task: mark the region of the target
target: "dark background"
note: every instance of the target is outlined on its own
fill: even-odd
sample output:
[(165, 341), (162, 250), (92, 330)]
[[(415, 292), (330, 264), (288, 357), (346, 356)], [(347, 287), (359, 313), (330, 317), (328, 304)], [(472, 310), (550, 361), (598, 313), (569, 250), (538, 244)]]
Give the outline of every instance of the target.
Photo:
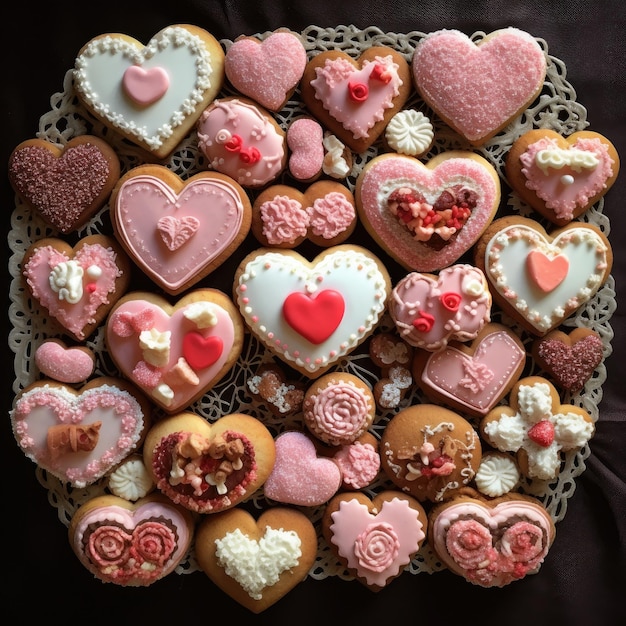
[[(1, 430), (4, 477), (2, 481), (4, 542), (3, 613), (22, 624), (47, 620), (54, 623), (123, 624), (209, 624), (219, 620), (226, 623), (352, 623), (460, 624), (609, 625), (625, 623), (626, 557), (626, 401), (623, 378), (626, 338), (624, 311), (619, 305), (611, 323), (615, 333), (612, 356), (607, 361), (608, 376), (586, 471), (579, 478), (564, 521), (558, 522), (556, 540), (539, 573), (498, 590), (478, 588), (447, 572), (414, 576), (405, 574), (376, 595), (358, 583), (331, 578), (321, 581), (308, 579), (263, 613), (255, 617), (216, 588), (203, 574), (171, 575), (148, 588), (127, 589), (95, 580), (76, 559), (69, 546), (66, 530), (35, 476), (33, 465), (16, 446), (7, 417)], [(39, 117), (50, 108), (49, 97), (63, 88), (62, 82), (79, 49), (94, 36), (109, 32), (124, 32), (145, 43), (161, 28), (176, 23), (191, 23), (203, 27), (219, 39), (265, 32), (284, 26), (299, 31), (311, 23), (325, 28), (347, 23), (363, 28), (373, 25), (390, 32), (429, 31), (453, 27), (468, 34), (515, 26), (547, 41), (552, 54), (566, 63), (568, 81), (576, 88), (577, 98), (587, 109), (590, 128), (610, 138), (623, 159), (626, 155), (626, 3), (582, 1), (486, 2), (307, 0), (248, 0), (224, 2), (179, 0), (142, 2), (14, 3), (3, 9), (5, 83), (0, 91), (3, 163), (18, 143), (36, 135)], [(612, 219), (610, 236), (615, 256), (614, 268), (619, 304), (626, 273), (626, 223), (622, 201), (626, 195), (626, 174), (622, 173), (605, 199), (605, 213)], [(3, 230), (8, 231), (15, 198), (4, 175), (2, 183)], [(12, 405), (12, 353), (5, 347), (4, 404), (7, 414)]]

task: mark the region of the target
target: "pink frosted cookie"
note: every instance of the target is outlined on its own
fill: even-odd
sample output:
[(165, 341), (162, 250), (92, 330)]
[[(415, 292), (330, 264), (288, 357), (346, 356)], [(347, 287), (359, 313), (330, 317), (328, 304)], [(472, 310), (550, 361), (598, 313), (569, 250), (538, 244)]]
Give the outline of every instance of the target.
[(412, 61), (412, 71), (414, 83), (421, 96), (439, 117), (473, 145), (482, 145), (505, 127), (531, 104), (542, 90), (547, 68), (546, 55), (537, 41), (530, 34), (514, 28), (505, 28), (491, 33), (476, 43), (461, 31), (444, 29), (429, 34), (417, 44)]
[(194, 530), (194, 519), (187, 511), (160, 495), (154, 494), (133, 503), (113, 495), (102, 495), (94, 497), (80, 506), (73, 515), (68, 531), (71, 547), (82, 564), (97, 578), (106, 583), (112, 583), (125, 587), (146, 587), (170, 574), (184, 558), (191, 547)]
[(307, 54), (300, 37), (291, 31), (277, 30), (261, 41), (255, 37), (238, 37), (227, 50), (225, 58), (225, 75), (235, 89), (245, 96), (251, 98), (270, 111), (278, 111), (282, 109), (293, 93), (301, 78), (307, 62)]
[(425, 539), (428, 520), (422, 505), (412, 497), (399, 491), (387, 490), (378, 494), (372, 499), (362, 493), (338, 494), (326, 506), (322, 520), (322, 530), (324, 538), (342, 564), (354, 575), (357, 580), (375, 593), (388, 585), (401, 574), (421, 547)]
[(171, 295), (176, 295), (188, 289), (220, 266), (242, 242), (249, 232), (251, 220), (251, 207), (249, 199), (243, 188), (231, 178), (216, 172), (202, 172), (183, 180), (164, 165), (140, 165), (125, 174), (114, 189), (111, 198), (111, 217), (116, 237), (135, 264), (158, 286)]
[(369, 336), (385, 311), (388, 297), (391, 290), (389, 274), (380, 260), (362, 247), (345, 244), (328, 248), (311, 261), (294, 251), (261, 248), (247, 255), (236, 270), (233, 289), (234, 298), (248, 328), (270, 351), (287, 364), (309, 378), (318, 378), (343, 356), (349, 354)]
[(508, 152), (505, 169), (508, 182), (524, 201), (546, 218), (558, 226), (563, 226), (582, 214), (607, 193), (615, 181), (619, 172), (620, 160), (614, 145), (601, 134), (590, 131), (579, 131), (565, 137), (549, 129), (536, 129), (527, 132), (515, 141)]
[(436, 506), (428, 513), (428, 543), (449, 570), (475, 585), (483, 587), (502, 587), (537, 572), (547, 555), (555, 536), (555, 525), (547, 511), (539, 501), (532, 497), (519, 494), (508, 494), (499, 498), (488, 500), (471, 489), (464, 494)]
[(218, 94), (224, 82), (224, 52), (219, 41), (204, 29), (188, 24), (168, 26), (160, 31), (145, 45), (125, 34), (109, 33), (97, 36), (82, 47), (76, 58), (73, 78), (78, 98), (88, 111), (118, 134), (158, 158), (165, 158), (170, 154), (193, 127), (202, 112)]
[(607, 236), (595, 225), (575, 221), (549, 233), (535, 220), (514, 216), (500, 218), (492, 223), (474, 248), (474, 263), (482, 269), (489, 283), (494, 302), (533, 335), (542, 336), (554, 329), (592, 298), (609, 278), (613, 260), (613, 253)]
[(315, 119), (302, 117), (295, 120), (291, 123), (287, 131), (287, 142), (290, 152), (288, 167), (291, 176), (298, 181), (310, 182), (316, 179), (321, 175), (323, 168), (325, 153), (323, 141), (323, 129)]
[(35, 352), (35, 363), (42, 374), (47, 377), (63, 383), (80, 383), (89, 378), (95, 369), (95, 355), (92, 350), (85, 346), (68, 347), (62, 340), (48, 339), (38, 346)]
[(476, 267), (466, 264), (457, 264), (444, 269), (437, 275), (412, 272), (401, 279), (393, 289), (389, 304), (389, 311), (400, 337), (412, 346), (431, 351), (436, 351), (446, 346), (449, 340), (467, 341), (476, 337), (482, 328), (490, 321), (491, 309), (491, 296), (484, 274)]
[(210, 168), (229, 176), (245, 188), (260, 188), (274, 181), (285, 168), (288, 154), (285, 132), (274, 119), (269, 112), (247, 98), (226, 97), (214, 101), (201, 115), (197, 125), (199, 148), (206, 158)]
[(243, 343), (243, 323), (232, 301), (221, 291), (209, 288), (190, 291), (173, 304), (161, 296), (146, 292), (132, 292), (119, 301), (108, 317), (105, 330), (106, 341), (110, 355), (123, 375), (141, 388), (154, 404), (171, 414), (186, 408), (214, 385), (229, 371), (240, 355)]
[(94, 483), (129, 455), (140, 447), (150, 422), (149, 404), (139, 395), (134, 387), (122, 380), (100, 376), (77, 390), (51, 380), (37, 381), (19, 393), (10, 415), (14, 435), (18, 444), (26, 456), (39, 466), (60, 480), (75, 487), (81, 488)]
[(354, 152), (363, 153), (384, 131), (389, 121), (404, 105), (412, 89), (410, 68), (404, 57), (397, 51), (387, 46), (374, 46), (369, 48), (356, 60), (341, 50), (332, 50), (319, 53), (308, 62), (301, 81), (302, 98), (310, 113)]
[(120, 162), (113, 148), (98, 137), (85, 135), (76, 137), (61, 147), (42, 139), (30, 139), (19, 144), (13, 151), (9, 159), (8, 169), (9, 179), (15, 191), (30, 208), (38, 213), (49, 225), (65, 234), (79, 229), (105, 204), (120, 175)]
[(363, 489), (375, 481), (379, 474), (381, 463), (378, 447), (378, 440), (371, 432), (367, 431), (354, 441), (350, 443), (341, 445), (338, 450), (334, 447), (328, 449), (329, 454), (332, 453), (332, 458), (340, 469), (342, 477), (342, 489), (350, 491)]
[(470, 249), (494, 218), (500, 202), (500, 184), (497, 172), (487, 160), (473, 152), (461, 151), (447, 151), (438, 155), (425, 164), (413, 157), (391, 153), (382, 154), (366, 163), (357, 180), (355, 195), (359, 217), (368, 232), (385, 251), (406, 269), (424, 272), (434, 272), (455, 262)]
[(93, 334), (110, 310), (127, 289), (130, 279), (130, 262), (123, 250), (115, 240), (103, 235), (91, 235), (81, 239), (74, 247), (62, 239), (47, 238), (36, 241), (27, 249), (22, 261), (23, 274), (28, 289), (33, 298), (70, 336), (78, 341), (83, 341)]

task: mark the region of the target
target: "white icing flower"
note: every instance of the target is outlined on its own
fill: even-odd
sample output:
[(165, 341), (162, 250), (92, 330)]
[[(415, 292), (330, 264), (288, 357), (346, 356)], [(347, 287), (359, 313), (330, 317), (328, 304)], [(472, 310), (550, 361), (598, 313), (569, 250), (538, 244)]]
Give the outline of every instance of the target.
[(434, 130), (429, 118), (419, 111), (410, 109), (398, 112), (390, 121), (386, 128), (385, 135), (386, 140), (389, 146), (398, 153), (414, 156), (421, 154), (429, 148), (434, 138)]
[(209, 328), (215, 326), (218, 322), (214, 307), (210, 302), (202, 301), (200, 302), (195, 302), (185, 309), (183, 315), (189, 320), (196, 324), (197, 328), (202, 329)]
[(520, 473), (514, 459), (508, 456), (497, 454), (485, 454), (481, 461), (480, 465), (475, 477), (476, 485), (479, 491), (490, 497), (498, 497), (513, 490), (517, 484), (520, 478)]
[(327, 133), (324, 136), (322, 143), (326, 153), (323, 160), (322, 170), (325, 174), (338, 179), (344, 178), (350, 173), (350, 167), (344, 156), (346, 148), (344, 144), (334, 135)]
[(161, 367), (167, 364), (170, 353), (171, 331), (167, 331), (161, 332), (154, 328), (140, 332), (139, 339), (139, 345), (143, 352), (143, 359), (148, 363), (156, 367)]
[(108, 487), (113, 494), (129, 501), (135, 501), (147, 495), (152, 489), (154, 484), (150, 475), (140, 456), (133, 456), (124, 461), (115, 471), (110, 474), (108, 482)]
[(83, 287), (82, 283), (84, 271), (78, 262), (74, 260), (65, 261), (60, 263), (54, 267), (49, 276), (49, 283), (50, 287), (58, 296), (59, 300), (64, 300), (71, 304), (76, 304), (81, 298), (83, 294)]

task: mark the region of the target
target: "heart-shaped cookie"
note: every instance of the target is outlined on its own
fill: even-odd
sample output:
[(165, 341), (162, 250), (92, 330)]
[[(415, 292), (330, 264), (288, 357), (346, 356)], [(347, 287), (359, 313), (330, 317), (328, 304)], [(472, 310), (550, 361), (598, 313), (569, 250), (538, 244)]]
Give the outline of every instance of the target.
[(40, 467), (64, 482), (80, 488), (94, 483), (140, 446), (150, 422), (150, 406), (131, 385), (122, 380), (108, 377), (101, 377), (91, 381), (78, 390), (51, 380), (38, 381), (23, 390), (16, 399), (11, 415), (13, 433), (24, 454)]
[(334, 50), (318, 53), (308, 63), (304, 71), (301, 82), (302, 99), (312, 115), (354, 152), (363, 153), (383, 133), (388, 122), (404, 105), (412, 89), (410, 68), (402, 53), (385, 46), (371, 46), (356, 60), (343, 51)]
[(76, 92), (84, 107), (93, 115), (120, 135), (158, 158), (166, 158), (191, 129), (202, 112), (217, 95), (224, 82), (224, 52), (218, 40), (202, 28), (186, 24), (167, 26), (157, 33), (146, 45), (127, 35), (114, 33), (100, 35), (90, 40), (78, 53), (73, 74)]
[(91, 235), (81, 239), (73, 247), (63, 239), (45, 238), (34, 242), (26, 251), (22, 261), (23, 275), (31, 295), (62, 327), (70, 336), (79, 341), (83, 341), (93, 333), (110, 310), (126, 290), (130, 280), (130, 263), (126, 255), (115, 239), (102, 235)]
[(593, 297), (607, 279), (611, 271), (613, 255), (609, 241), (599, 228), (591, 224), (572, 222), (564, 227), (549, 233), (536, 221), (524, 218), (505, 218), (494, 221), (481, 238), (474, 250), (475, 264), (485, 272), (495, 302), (530, 332), (537, 336), (543, 336), (560, 324)]
[(152, 494), (133, 503), (113, 495), (96, 496), (80, 506), (73, 515), (68, 532), (71, 547), (82, 564), (97, 578), (104, 582), (131, 587), (148, 586), (173, 572), (186, 555), (191, 545), (194, 532), (194, 520), (190, 513), (159, 494)]
[(416, 351), (412, 366), (414, 379), (427, 396), (435, 402), (444, 404), (455, 410), (474, 416), (483, 416), (502, 399), (522, 374), (526, 361), (526, 351), (523, 342), (511, 329), (501, 324), (491, 323), (485, 325), (470, 344), (452, 342), (440, 350), (433, 352), (422, 350)]
[(500, 201), (500, 184), (497, 172), (487, 160), (474, 153), (465, 151), (447, 151), (438, 155), (425, 164), (413, 157), (390, 153), (379, 155), (367, 163), (358, 177), (355, 192), (359, 218), (369, 233), (389, 255), (407, 269), (422, 272), (434, 272), (455, 262), (470, 249), (494, 218)]
[(241, 507), (204, 517), (196, 530), (195, 551), (198, 564), (211, 581), (242, 606), (257, 614), (276, 603), (306, 578), (315, 561), (317, 553), (317, 538), (314, 526), (305, 514), (293, 508), (278, 506), (266, 510), (256, 519)]
[(389, 274), (379, 259), (361, 246), (343, 245), (330, 247), (311, 261), (293, 251), (262, 248), (251, 253), (243, 259), (235, 274), (234, 287), (234, 298), (248, 327), (270, 350), (289, 365), (310, 378), (318, 377), (339, 359), (352, 351), (370, 335), (385, 310), (390, 288)]
[(275, 459), (274, 439), (268, 429), (256, 418), (243, 414), (228, 414), (211, 423), (199, 416), (189, 412), (184, 412), (161, 419), (147, 433), (143, 447), (144, 463), (159, 490), (173, 501), (189, 510), (199, 513), (216, 513), (230, 508), (244, 501), (262, 486), (271, 472)]
[(426, 536), (427, 516), (421, 504), (410, 496), (399, 491), (386, 490), (379, 493), (372, 499), (360, 492), (336, 495), (327, 505), (322, 520), (322, 530), (324, 537), (336, 556), (357, 580), (373, 591), (380, 591), (401, 574), (420, 548)]
[(412, 60), (412, 73), (415, 86), (426, 103), (436, 112), (439, 117), (473, 145), (481, 145), (490, 139), (527, 108), (542, 90), (547, 68), (546, 55), (537, 41), (527, 33), (515, 28), (505, 28), (490, 33), (475, 43), (466, 35), (458, 30), (446, 29), (430, 33), (417, 44)]
[(194, 285), (221, 265), (247, 236), (251, 221), (251, 208), (248, 196), (240, 185), (227, 176), (214, 172), (202, 172), (184, 180), (166, 167), (157, 165), (141, 165), (131, 170), (120, 179), (111, 196), (111, 217), (116, 236), (132, 260), (151, 280), (171, 295), (176, 295)]
[(47, 339), (36, 348), (35, 355), (35, 363), (40, 371), (44, 376), (63, 383), (78, 383), (84, 381), (90, 377), (94, 370), (95, 364), (95, 354), (90, 348), (83, 346), (68, 347), (63, 341), (55, 339)]
[(307, 55), (301, 39), (294, 33), (280, 29), (261, 40), (255, 37), (240, 37), (226, 50), (225, 65), (225, 75), (235, 89), (244, 95), (251, 98), (270, 111), (278, 111), (283, 108), (300, 81), (307, 62)]
[(193, 289), (174, 304), (155, 294), (144, 292), (131, 292), (119, 301), (108, 317), (105, 330), (107, 344), (111, 357), (125, 377), (133, 381), (158, 406), (170, 414), (187, 407), (218, 382), (235, 363), (241, 352), (243, 341), (243, 323), (233, 302), (218, 289)]
[(557, 226), (563, 226), (582, 214), (607, 193), (616, 180), (620, 165), (619, 156), (613, 144), (601, 134), (591, 131), (579, 131), (565, 137), (549, 129), (535, 129), (525, 133), (514, 142), (507, 155), (505, 170), (510, 185), (526, 203)]
[(49, 225), (65, 234), (79, 229), (105, 204), (120, 175), (120, 162), (115, 150), (99, 137), (85, 135), (74, 138), (62, 147), (43, 139), (30, 139), (19, 144), (11, 154), (8, 167), (9, 179), (15, 191), (30, 208), (38, 213)]
[(428, 540), (436, 554), (451, 571), (472, 583), (484, 587), (502, 587), (537, 572), (545, 558), (555, 537), (555, 527), (550, 515), (538, 500), (521, 494), (508, 494), (502, 497), (488, 500), (471, 491), (435, 507), (429, 513)]

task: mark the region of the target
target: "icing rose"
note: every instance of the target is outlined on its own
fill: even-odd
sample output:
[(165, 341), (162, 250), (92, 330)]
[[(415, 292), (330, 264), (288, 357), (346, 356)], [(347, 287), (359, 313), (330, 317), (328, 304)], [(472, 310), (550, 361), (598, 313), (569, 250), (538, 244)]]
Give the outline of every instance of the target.
[(448, 292), (441, 295), (440, 300), (445, 309), (451, 312), (456, 312), (460, 305), (462, 298), (459, 293)]
[(542, 530), (534, 524), (524, 521), (519, 521), (507, 529), (502, 536), (500, 550), (502, 555), (509, 558), (515, 564), (524, 563), (524, 571), (517, 574), (521, 575), (535, 568), (541, 561), (545, 555), (545, 544)]
[(307, 208), (307, 212), (310, 218), (310, 226), (314, 235), (323, 237), (325, 239), (331, 239), (343, 232), (351, 225), (354, 220), (356, 215), (354, 207), (345, 196), (345, 195), (339, 192), (332, 192), (321, 198), (315, 200), (312, 207)]
[(309, 213), (304, 210), (300, 202), (285, 195), (279, 195), (261, 204), (260, 211), (263, 227), (262, 232), (270, 245), (276, 245), (295, 242), (299, 237), (306, 237), (309, 225)]
[(341, 471), (343, 482), (350, 487), (356, 489), (362, 488), (370, 484), (377, 477), (380, 467), (380, 457), (372, 444), (363, 444), (359, 442), (355, 442), (352, 444), (344, 446), (335, 454), (334, 459), (337, 463)]
[(357, 536), (354, 546), (354, 552), (360, 567), (377, 572), (381, 572), (387, 569), (398, 555), (400, 542), (397, 534), (391, 524), (384, 522), (370, 524), (362, 533)]
[(177, 543), (175, 533), (167, 526), (161, 523), (148, 521), (140, 524), (134, 529), (132, 540), (132, 553), (141, 562), (146, 562), (161, 567), (170, 559), (176, 547)]
[(132, 537), (124, 529), (114, 525), (102, 525), (95, 529), (89, 537), (88, 544), (88, 553), (89, 557), (94, 563), (100, 567), (117, 567), (122, 565), (130, 558)]
[(446, 535), (446, 549), (457, 564), (464, 569), (472, 570), (486, 567), (495, 556), (495, 552), (492, 546), (491, 534), (488, 528), (476, 520), (467, 519), (454, 522), (449, 528)]

